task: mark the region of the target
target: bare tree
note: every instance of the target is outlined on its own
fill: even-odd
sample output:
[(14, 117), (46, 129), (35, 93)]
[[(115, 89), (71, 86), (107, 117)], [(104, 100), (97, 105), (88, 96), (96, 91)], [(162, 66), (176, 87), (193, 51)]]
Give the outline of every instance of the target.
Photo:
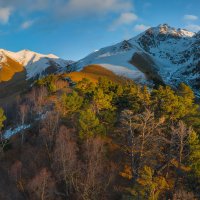
[(11, 167), (10, 171), (10, 175), (16, 182), (22, 178), (22, 165), (21, 161), (18, 160), (16, 161), (15, 162)]
[(191, 131), (191, 128), (187, 128), (183, 121), (179, 121), (179, 122), (171, 127), (171, 143), (172, 141), (170, 152), (172, 158), (173, 156), (173, 163), (176, 168), (176, 176), (174, 185), (174, 189), (175, 191), (178, 186), (179, 180), (182, 173), (183, 168), (184, 170), (183, 162), (183, 158), (187, 151), (188, 137)]
[(192, 192), (188, 192), (183, 189), (179, 189), (175, 191), (173, 197), (173, 199), (171, 200), (197, 200), (197, 199), (193, 193)]
[(24, 183), (22, 177), (22, 162), (18, 160), (16, 161), (15, 161), (13, 165), (11, 167), (9, 173), (12, 179), (14, 180), (19, 191), (23, 193), (25, 196), (25, 192)]
[(81, 199), (86, 200), (106, 199), (107, 191), (108, 188), (113, 178), (113, 174), (109, 165), (109, 164), (105, 158), (105, 145), (104, 141), (100, 138), (92, 138), (87, 140), (84, 145), (84, 167), (82, 173), (82, 180), (81, 195)]
[(38, 88), (33, 88), (29, 94), (27, 95), (27, 99), (28, 97), (30, 104), (31, 102), (31, 112), (36, 114), (40, 116), (42, 114), (45, 107), (44, 104), (45, 106), (45, 100), (48, 94), (48, 93), (47, 89), (43, 86), (42, 86)]
[(70, 198), (74, 197), (75, 199), (88, 200), (95, 200), (106, 199), (107, 190), (112, 180), (113, 175), (111, 167), (108, 162), (105, 158), (105, 145), (104, 141), (100, 138), (92, 138), (84, 141), (82, 145), (78, 148), (74, 130), (71, 130), (63, 126), (60, 129), (58, 136), (56, 140), (54, 159), (54, 167), (60, 181), (64, 181), (65, 185), (65, 191), (66, 197)]
[(46, 113), (45, 117), (42, 122), (43, 127), (41, 131), (43, 133), (44, 137), (44, 141), (46, 148), (47, 153), (50, 160), (51, 160), (51, 154), (53, 150), (54, 145), (56, 140), (56, 134), (58, 133), (59, 123), (60, 117), (58, 112), (54, 111), (50, 111)]
[(31, 119), (34, 117), (35, 107), (35, 105), (37, 101), (37, 89), (33, 87), (31, 91), (26, 95), (26, 100), (29, 106), (29, 111)]
[[(25, 123), (29, 112), (29, 105), (28, 105), (24, 103), (19, 106), (19, 111), (20, 123), (22, 127), (26, 124)], [(21, 142), (23, 145), (24, 139), (24, 133), (23, 128), (22, 128), (21, 137)]]
[[(34, 196), (41, 200), (52, 199), (52, 200), (55, 199), (55, 182), (53, 178), (52, 177), (51, 173), (45, 168), (44, 168), (32, 179), (28, 185), (28, 188), (31, 193), (31, 194), (29, 195)], [(36, 198), (31, 198), (34, 199)]]
[(62, 126), (59, 131), (56, 141), (54, 156), (54, 167), (60, 181), (63, 180), (65, 184), (65, 193), (68, 198), (74, 191), (78, 191), (79, 189), (79, 185), (78, 187), (79, 182), (78, 178), (80, 173), (80, 165), (77, 156), (78, 147), (77, 146), (76, 141), (73, 135), (74, 131), (69, 129), (64, 126)]
[(181, 164), (182, 164), (184, 152), (186, 149), (186, 145), (187, 147), (188, 140), (187, 140), (189, 135), (191, 131), (191, 129), (186, 126), (183, 121), (179, 121), (177, 125), (173, 125), (171, 128), (172, 132), (171, 130), (172, 145), (173, 143), (172, 148), (173, 148), (172, 150), (177, 158), (179, 164), (179, 168)]
[(164, 118), (157, 120), (154, 117), (154, 113), (147, 109), (141, 114), (138, 114), (134, 115), (133, 111), (127, 110), (123, 111), (121, 116), (121, 120), (123, 127), (122, 131), (127, 135), (127, 139), (125, 143), (125, 148), (127, 152), (131, 159), (131, 166), (133, 179), (135, 180), (138, 176), (139, 169), (140, 169), (146, 164), (152, 159), (155, 159), (155, 153), (159, 154), (158, 148), (160, 137), (161, 134), (162, 136), (162, 129), (161, 127), (164, 122)]

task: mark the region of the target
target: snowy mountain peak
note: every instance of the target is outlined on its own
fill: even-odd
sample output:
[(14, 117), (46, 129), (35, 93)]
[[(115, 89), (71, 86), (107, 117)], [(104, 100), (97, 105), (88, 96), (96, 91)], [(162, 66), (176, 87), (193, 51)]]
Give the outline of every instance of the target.
[(156, 36), (165, 35), (179, 38), (184, 37), (192, 37), (196, 35), (196, 33), (192, 32), (189, 31), (185, 29), (177, 28), (172, 27), (167, 24), (160, 24), (159, 26), (150, 28), (144, 33), (154, 34), (152, 35)]
[(39, 76), (46, 73), (47, 70), (52, 71), (52, 72), (57, 70), (62, 71), (60, 70), (64, 70), (65, 67), (72, 63), (72, 61), (68, 61), (61, 59), (58, 57), (52, 54), (45, 55), (43, 54), (38, 53), (25, 49), (17, 52), (13, 52), (2, 49), (0, 49), (0, 62), (4, 62), (5, 65), (8, 57), (16, 62), (17, 62), (25, 68), (27, 75), (27, 79), (30, 79), (36, 77), (34, 76)]
[(127, 41), (126, 40), (111, 46), (105, 47), (96, 52), (91, 53), (88, 56), (73, 64), (74, 69), (80, 70), (87, 65), (95, 64), (100, 65), (112, 71), (117, 74), (131, 78), (139, 82), (145, 82), (151, 80), (164, 83), (175, 86), (182, 82), (184, 82), (189, 85), (200, 95), (199, 89), (200, 85), (200, 33), (195, 33), (179, 28), (174, 28), (165, 23), (158, 26), (150, 28), (137, 36)]

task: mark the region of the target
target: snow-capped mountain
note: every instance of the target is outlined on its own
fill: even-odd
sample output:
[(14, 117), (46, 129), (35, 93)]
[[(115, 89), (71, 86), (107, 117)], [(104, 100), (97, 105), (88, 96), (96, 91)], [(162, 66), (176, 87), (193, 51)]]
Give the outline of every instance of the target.
[(2, 49), (0, 51), (0, 69), (1, 71), (5, 71), (3, 79), (7, 76), (7, 74), (13, 75), (17, 72), (19, 72), (25, 70), (26, 72), (26, 78), (29, 79), (45, 74), (49, 72), (54, 72), (60, 70), (62, 70), (67, 66), (72, 63), (72, 61), (68, 61), (61, 59), (58, 57), (52, 54), (46, 55), (41, 54), (27, 50), (23, 50), (18, 52), (12, 52)]
[(181, 82), (185, 82), (193, 88), (197, 94), (199, 93), (200, 83), (200, 32), (196, 33), (190, 32), (184, 29), (179, 29), (173, 28), (165, 24), (150, 28), (134, 38), (119, 43), (115, 45), (103, 48), (97, 51), (80, 60), (72, 65), (75, 69), (80, 70), (85, 66), (92, 64), (98, 64), (120, 75), (126, 76), (140, 82), (152, 80), (165, 83), (173, 86), (177, 85)]

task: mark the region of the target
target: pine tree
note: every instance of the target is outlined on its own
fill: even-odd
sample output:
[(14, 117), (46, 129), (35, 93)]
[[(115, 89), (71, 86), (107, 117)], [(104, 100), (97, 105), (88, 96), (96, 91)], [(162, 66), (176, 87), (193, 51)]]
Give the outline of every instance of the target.
[(197, 132), (192, 131), (189, 136), (189, 143), (190, 151), (189, 160), (189, 164), (191, 168), (197, 177), (200, 178), (200, 140), (197, 134), (195, 133)]
[(97, 89), (94, 94), (93, 100), (93, 104), (96, 112), (99, 113), (99, 111), (106, 109), (108, 109), (112, 110), (112, 108), (113, 108), (111, 103), (112, 99), (112, 95), (105, 94), (102, 89)]
[(142, 87), (140, 94), (139, 95), (139, 96), (141, 99), (143, 103), (143, 106), (147, 108), (150, 106), (151, 100), (151, 96), (147, 86), (146, 86)]
[(192, 125), (195, 129), (196, 130), (200, 130), (200, 120), (199, 107), (196, 103), (195, 105), (195, 95), (191, 88), (183, 83), (181, 84), (180, 85), (178, 91), (180, 106), (180, 110), (182, 110), (182, 117), (187, 124), (191, 126)]
[(175, 120), (181, 116), (181, 112), (179, 103), (179, 99), (178, 97), (172, 89), (168, 86), (165, 87), (161, 86), (158, 89), (153, 91), (152, 94), (152, 103), (157, 115), (160, 117), (161, 116), (163, 116), (167, 118), (168, 119)]
[(2, 108), (0, 108), (0, 132), (4, 125), (3, 124), (3, 123), (6, 119), (6, 115), (5, 117), (4, 112)]
[(94, 112), (90, 109), (85, 110), (87, 111), (82, 111), (80, 112), (79, 121), (79, 135), (81, 139), (86, 139), (90, 137), (92, 137), (96, 135), (101, 135), (105, 133), (105, 129), (103, 125), (101, 125), (99, 120), (96, 116)]
[(178, 94), (183, 97), (183, 98), (188, 100), (189, 101), (193, 103), (194, 99), (195, 99), (195, 97), (194, 93), (190, 87), (183, 83), (181, 83), (178, 88)]
[(5, 117), (4, 112), (2, 108), (0, 108), (0, 152), (2, 152), (6, 146), (7, 142), (7, 140), (4, 140), (3, 136), (1, 131), (4, 126), (4, 124), (3, 124), (6, 119), (6, 115)]
[(104, 77), (100, 77), (102, 78), (99, 78), (97, 87), (103, 90), (104, 93), (109, 94), (110, 94), (110, 93), (113, 89), (115, 85), (112, 81)]
[(95, 87), (95, 86), (92, 82), (91, 83), (89, 79), (85, 78), (82, 79), (82, 80), (78, 82), (76, 86), (76, 90), (83, 94), (93, 93), (92, 92), (94, 91)]
[(169, 186), (165, 178), (161, 176), (154, 176), (154, 170), (153, 170), (148, 166), (144, 166), (144, 167), (140, 172), (140, 178), (138, 178), (137, 183), (140, 185), (135, 187), (138, 189), (139, 189), (139, 195), (141, 199), (153, 200), (157, 200), (159, 199), (161, 194), (166, 191), (169, 187)]
[(83, 98), (80, 96), (79, 96), (77, 92), (73, 91), (72, 93), (67, 95), (65, 94), (62, 96), (61, 101), (62, 106), (63, 110), (61, 111), (65, 114), (64, 115), (68, 114), (72, 114), (78, 111), (81, 107), (83, 103)]
[(36, 85), (41, 86), (45, 86), (48, 90), (49, 93), (54, 93), (56, 90), (56, 86), (55, 84), (56, 80), (56, 76), (52, 75), (48, 75), (50, 76), (47, 76), (43, 78), (36, 81)]

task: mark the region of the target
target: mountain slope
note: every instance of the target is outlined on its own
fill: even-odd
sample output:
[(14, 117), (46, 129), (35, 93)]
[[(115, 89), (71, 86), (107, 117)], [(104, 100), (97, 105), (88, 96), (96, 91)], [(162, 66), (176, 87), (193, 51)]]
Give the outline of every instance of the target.
[(86, 67), (85, 68), (78, 72), (77, 71), (69, 73), (68, 76), (69, 77), (70, 77), (72, 81), (76, 82), (80, 81), (84, 78), (86, 78), (90, 80), (91, 82), (96, 83), (98, 82), (99, 78), (105, 77), (113, 81), (113, 82), (117, 82), (120, 83), (124, 81), (120, 76), (118, 76), (114, 73), (113, 72), (98, 65), (90, 65)]
[(184, 82), (191, 86), (195, 91), (198, 94), (200, 75), (200, 33), (196, 33), (190, 32), (184, 29), (179, 29), (173, 28), (165, 24), (149, 29), (141, 34), (129, 40), (124, 41), (112, 46), (103, 48), (93, 53), (73, 64), (74, 69), (80, 70), (85, 66), (93, 64), (100, 65), (116, 73), (133, 79), (138, 82), (146, 83), (153, 79), (154, 82), (165, 83), (171, 85), (177, 85), (181, 82)]
[(8, 108), (6, 107), (12, 104), (22, 92), (27, 90), (30, 86), (34, 80), (41, 76), (62, 71), (66, 71), (66, 67), (73, 61), (66, 61), (61, 59), (56, 56), (51, 54), (49, 55), (45, 55), (33, 52), (28, 50), (24, 50), (17, 52), (12, 52), (2, 49), (0, 51), (0, 107)]
[(9, 57), (2, 51), (0, 53), (0, 82), (3, 81), (7, 81), (11, 79), (13, 77), (15, 73), (23, 71), (24, 69), (23, 65), (18, 62), (15, 60)]
[(61, 70), (70, 64), (73, 61), (68, 61), (61, 59), (58, 57), (52, 54), (46, 55), (41, 54), (27, 50), (23, 50), (18, 52), (12, 52), (1, 49), (0, 52), (0, 73), (1, 81), (7, 81), (11, 79), (16, 72), (19, 72), (25, 70), (26, 72), (26, 78), (29, 79), (35, 78), (36, 76), (40, 76), (46, 74), (46, 73), (55, 72)]

